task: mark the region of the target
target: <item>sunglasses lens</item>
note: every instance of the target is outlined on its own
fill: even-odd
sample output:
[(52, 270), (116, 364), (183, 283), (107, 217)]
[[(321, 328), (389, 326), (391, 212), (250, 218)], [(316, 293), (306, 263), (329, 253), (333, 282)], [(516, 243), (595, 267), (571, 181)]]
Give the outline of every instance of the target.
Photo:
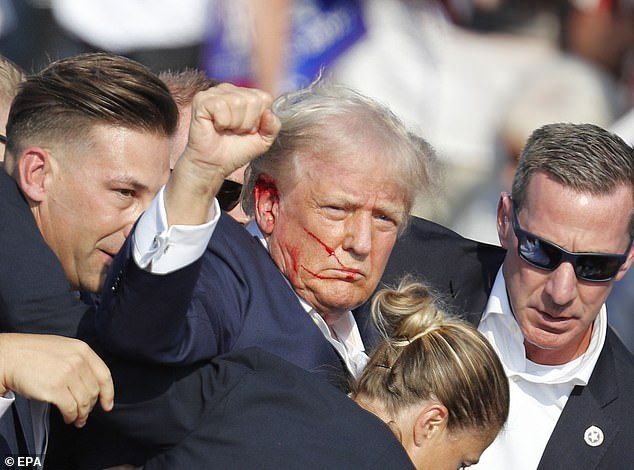
[(630, 248), (623, 255), (607, 254), (570, 253), (555, 245), (520, 228), (515, 205), (513, 211), (513, 229), (518, 241), (518, 254), (527, 263), (538, 268), (551, 271), (557, 268), (562, 261), (568, 261), (573, 265), (576, 276), (580, 279), (588, 281), (601, 282), (610, 280), (616, 275), (625, 260)]
[(222, 210), (226, 211), (230, 211), (235, 208), (239, 201), (242, 189), (242, 184), (229, 180), (224, 180), (224, 181), (216, 197)]
[(610, 279), (616, 275), (622, 264), (623, 258), (619, 256), (585, 255), (587, 256), (579, 256), (575, 264), (575, 273), (579, 278), (591, 281), (605, 281)]
[(554, 246), (536, 237), (534, 237), (529, 234), (523, 234), (519, 239), (519, 253), (522, 258), (531, 264), (544, 269), (553, 269), (559, 264), (562, 255), (561, 251)]

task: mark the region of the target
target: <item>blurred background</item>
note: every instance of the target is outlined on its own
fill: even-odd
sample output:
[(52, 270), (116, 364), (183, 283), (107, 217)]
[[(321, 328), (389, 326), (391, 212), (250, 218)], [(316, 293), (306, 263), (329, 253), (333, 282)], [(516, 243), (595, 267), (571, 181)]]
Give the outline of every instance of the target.
[[(319, 73), (354, 87), (384, 103), (436, 148), (439, 157), (437, 183), (431, 193), (417, 202), (414, 213), (447, 226), (468, 237), (498, 244), (494, 217), (500, 191), (509, 189), (517, 158), (527, 136), (533, 129), (550, 122), (591, 122), (616, 131), (630, 143), (634, 142), (634, 118), (630, 112), (634, 104), (634, 0), (0, 0), (0, 53), (32, 73), (52, 60), (83, 52), (104, 50), (126, 55), (157, 71), (202, 68), (210, 77), (265, 89), (275, 95), (309, 84)], [(634, 300), (634, 275), (630, 275), (614, 289), (611, 318), (628, 344), (634, 346), (634, 330), (628, 309)]]

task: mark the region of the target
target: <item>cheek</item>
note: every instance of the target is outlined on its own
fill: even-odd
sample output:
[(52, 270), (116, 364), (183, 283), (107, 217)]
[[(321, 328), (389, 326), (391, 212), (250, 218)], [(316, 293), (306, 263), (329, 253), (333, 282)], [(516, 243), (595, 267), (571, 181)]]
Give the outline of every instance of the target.
[(579, 298), (587, 311), (587, 315), (592, 317), (594, 320), (595, 313), (598, 312), (601, 306), (605, 301), (611, 291), (612, 287), (598, 286), (591, 285), (587, 286), (579, 286)]
[(372, 255), (372, 262), (377, 270), (383, 271), (388, 261), (396, 241), (396, 235), (382, 235), (375, 237), (375, 241), (373, 244)]
[(294, 278), (298, 276), (301, 264), (301, 249), (296, 246), (290, 245), (286, 246), (284, 250), (286, 254), (286, 264), (289, 271), (287, 274), (290, 277)]

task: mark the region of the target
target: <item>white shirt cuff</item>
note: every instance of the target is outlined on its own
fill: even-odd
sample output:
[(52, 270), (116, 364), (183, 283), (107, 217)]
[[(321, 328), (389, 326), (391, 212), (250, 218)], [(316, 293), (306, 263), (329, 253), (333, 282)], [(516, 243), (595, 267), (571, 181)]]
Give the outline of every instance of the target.
[(202, 256), (207, 246), (220, 217), (221, 210), (216, 199), (208, 216), (209, 222), (201, 225), (175, 225), (168, 227), (163, 195), (164, 189), (163, 187), (152, 201), (150, 205), (140, 218), (133, 233), (133, 256), (136, 263), (139, 267), (155, 274), (165, 274), (175, 271), (192, 263)]
[(0, 396), (0, 417), (2, 417), (7, 410), (8, 410), (15, 400), (15, 396), (13, 391), (8, 390), (3, 396)]

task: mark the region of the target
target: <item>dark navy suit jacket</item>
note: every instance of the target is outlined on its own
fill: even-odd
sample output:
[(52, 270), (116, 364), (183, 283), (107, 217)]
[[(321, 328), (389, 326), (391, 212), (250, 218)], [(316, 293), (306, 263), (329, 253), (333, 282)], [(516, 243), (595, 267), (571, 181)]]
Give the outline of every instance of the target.
[[(355, 469), (414, 469), (405, 451), (389, 428), (378, 418), (360, 407), (337, 388), (312, 374), (258, 348), (249, 348), (219, 356), (173, 384), (165, 392), (145, 401), (129, 401), (118, 405), (106, 418), (125, 435), (155, 446), (159, 453), (145, 463), (145, 470), (182, 470), (209, 468), (230, 469)], [(149, 388), (139, 376), (119, 378), (115, 369), (115, 381), (126, 380), (126, 389)]]
[[(36, 224), (27, 202), (19, 189), (15, 181), (0, 168), (0, 276), (0, 332), (35, 333), (75, 336), (81, 319), (89, 308), (80, 301), (72, 291), (58, 259), (45, 242)], [(19, 455), (35, 455), (35, 448), (29, 403), (19, 396), (12, 408), (0, 420), (0, 459), (6, 454)]]
[[(129, 359), (115, 363), (109, 358), (115, 380), (118, 403), (133, 403), (149, 397), (145, 394), (151, 387), (136, 388), (133, 384), (141, 376), (143, 383), (162, 383), (165, 391), (174, 380), (171, 371), (150, 372), (143, 362), (185, 365), (207, 360), (228, 352), (254, 346), (275, 354), (308, 371), (325, 375), (328, 380), (341, 388), (347, 388), (345, 369), (337, 354), (301, 306), (296, 296), (264, 247), (241, 226), (223, 213), (202, 259), (185, 268), (165, 276), (153, 275), (139, 269), (131, 258), (131, 243), (127, 243), (115, 259), (101, 299), (97, 327), (107, 349)], [(463, 302), (463, 292), (481, 291), (480, 296), (486, 298), (488, 286), (481, 281), (482, 275), (457, 269), (452, 275), (444, 274), (432, 279), (440, 291), (448, 287), (455, 290), (451, 302)], [(365, 344), (372, 346), (379, 337), (364, 310), (354, 311)], [(460, 239), (455, 233), (418, 218), (410, 228), (434, 235), (434, 240), (441, 240), (440, 233)], [(466, 243), (453, 252), (455, 265), (467, 261), (473, 266), (471, 245)], [(101, 419), (114, 432), (124, 420), (112, 423), (113, 414), (102, 415), (98, 410), (94, 423)], [(158, 432), (166, 432), (161, 425), (162, 412), (158, 408), (149, 413)], [(410, 244), (409, 235), (397, 242), (397, 254)], [(434, 252), (427, 250), (414, 257), (418, 259), (430, 256)], [(126, 461), (108, 461), (109, 466)], [(85, 468), (100, 468), (87, 463)], [(128, 425), (135, 426), (134, 416)], [(127, 462), (139, 464), (141, 459)], [(455, 279), (449, 279), (454, 274), (460, 275)], [(92, 454), (101, 451), (97, 446)]]

